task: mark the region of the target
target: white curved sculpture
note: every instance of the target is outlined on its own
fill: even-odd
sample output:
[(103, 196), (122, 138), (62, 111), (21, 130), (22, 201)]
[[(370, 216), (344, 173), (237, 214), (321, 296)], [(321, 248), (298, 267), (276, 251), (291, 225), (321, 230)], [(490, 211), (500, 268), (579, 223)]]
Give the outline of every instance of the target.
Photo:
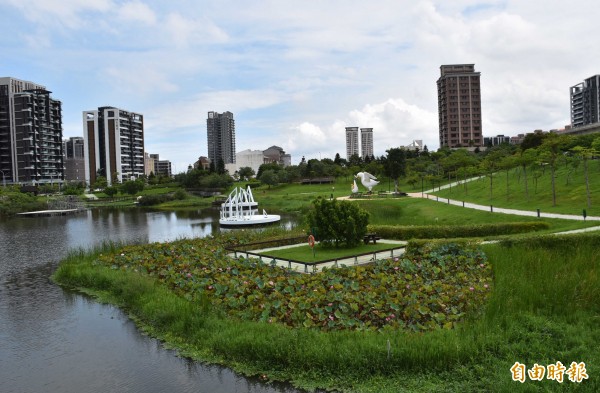
[(353, 193), (357, 193), (359, 190), (355, 180), (353, 180), (353, 183), (351, 187), (351, 192)]
[(258, 203), (254, 201), (250, 186), (246, 191), (240, 187), (233, 190), (226, 201), (221, 205), (220, 218), (219, 223), (223, 226), (229, 226), (233, 227), (251, 225), (261, 225), (280, 221), (280, 215), (269, 215), (264, 209), (262, 215), (256, 213), (259, 211), (256, 208)]
[(377, 181), (376, 177), (366, 172), (360, 172), (356, 174), (355, 178), (360, 178), (361, 180), (362, 185), (368, 189), (370, 193), (372, 189), (372, 188), (378, 184), (379, 184), (379, 181)]

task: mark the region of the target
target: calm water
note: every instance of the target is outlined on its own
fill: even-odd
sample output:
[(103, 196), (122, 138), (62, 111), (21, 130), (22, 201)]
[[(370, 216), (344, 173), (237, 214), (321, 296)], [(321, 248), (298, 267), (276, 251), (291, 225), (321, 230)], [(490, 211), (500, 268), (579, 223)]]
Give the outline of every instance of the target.
[[(211, 210), (192, 212), (152, 212), (123, 210), (93, 210), (66, 217), (0, 219), (0, 392), (206, 392), (299, 392), (286, 384), (269, 385), (254, 379), (244, 378), (225, 368), (205, 365), (177, 357), (175, 352), (164, 349), (158, 341), (141, 335), (124, 313), (114, 307), (100, 304), (80, 295), (65, 291), (50, 282), (49, 277), (70, 248), (77, 247), (87, 248), (106, 241), (149, 242), (171, 240), (183, 237), (205, 236), (219, 230), (213, 223), (219, 213)], [(291, 218), (285, 221), (290, 226)]]

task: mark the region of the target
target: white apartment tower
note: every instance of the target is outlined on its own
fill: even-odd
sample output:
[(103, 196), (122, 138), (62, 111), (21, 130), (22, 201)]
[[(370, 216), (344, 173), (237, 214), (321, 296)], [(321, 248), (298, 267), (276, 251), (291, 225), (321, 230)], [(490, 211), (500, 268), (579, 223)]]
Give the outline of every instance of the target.
[(368, 157), (373, 157), (373, 128), (360, 128), (361, 140), (361, 156), (364, 161)]
[(139, 178), (145, 174), (144, 149), (144, 134), (143, 115), (109, 106), (83, 112), (84, 150), (86, 159), (85, 170), (87, 184), (93, 184), (98, 176), (104, 176), (110, 186), (114, 179), (120, 182)]
[(350, 159), (351, 156), (356, 154), (358, 157), (359, 151), (358, 128), (359, 127), (346, 127), (346, 159)]

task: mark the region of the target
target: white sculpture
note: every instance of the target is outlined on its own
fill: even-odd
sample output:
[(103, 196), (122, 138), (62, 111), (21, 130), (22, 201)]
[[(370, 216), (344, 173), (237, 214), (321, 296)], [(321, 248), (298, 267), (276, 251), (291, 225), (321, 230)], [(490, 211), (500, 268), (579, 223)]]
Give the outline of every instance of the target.
[(353, 193), (357, 193), (359, 190), (355, 180), (353, 180), (353, 184), (351, 186), (351, 192)]
[(371, 192), (372, 188), (378, 184), (379, 184), (379, 181), (377, 181), (376, 177), (366, 172), (360, 172), (354, 177), (356, 178), (360, 178), (363, 185), (365, 187)]

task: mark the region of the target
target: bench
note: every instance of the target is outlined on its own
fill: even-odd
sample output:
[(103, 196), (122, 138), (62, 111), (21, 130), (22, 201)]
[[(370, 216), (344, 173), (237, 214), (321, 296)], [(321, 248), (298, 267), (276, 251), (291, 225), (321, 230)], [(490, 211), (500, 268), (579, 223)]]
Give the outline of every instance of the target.
[(382, 239), (375, 233), (367, 233), (364, 237), (363, 239), (365, 244), (369, 244), (369, 242), (371, 242), (376, 245), (376, 241)]

